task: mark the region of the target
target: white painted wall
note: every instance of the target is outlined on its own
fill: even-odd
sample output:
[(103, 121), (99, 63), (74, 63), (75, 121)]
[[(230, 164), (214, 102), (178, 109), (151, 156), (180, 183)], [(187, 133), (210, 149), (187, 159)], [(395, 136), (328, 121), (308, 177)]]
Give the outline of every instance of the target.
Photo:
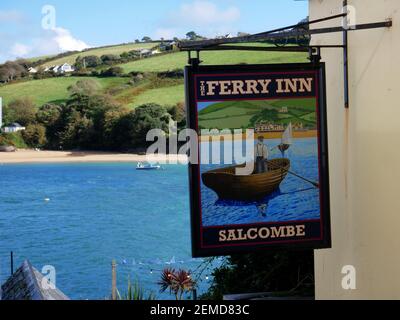
[[(393, 27), (389, 29), (380, 29), (349, 32), (349, 41), (350, 108), (347, 112), (343, 106), (343, 82), (342, 51), (338, 49), (323, 49), (322, 58), (327, 64), (327, 96), (330, 174), (332, 237), (332, 249), (315, 250), (316, 299), (400, 299), (400, 78), (400, 0), (349, 0), (349, 4), (355, 7), (357, 23), (365, 23), (383, 21), (389, 18), (393, 18)], [(310, 20), (339, 13), (342, 0), (310, 0)], [(354, 265), (356, 269), (356, 290), (344, 290), (341, 285), (342, 277), (341, 270), (344, 265)], [(341, 44), (342, 34), (337, 34), (313, 36), (312, 44)], [(313, 25), (313, 28), (339, 25), (340, 20)]]

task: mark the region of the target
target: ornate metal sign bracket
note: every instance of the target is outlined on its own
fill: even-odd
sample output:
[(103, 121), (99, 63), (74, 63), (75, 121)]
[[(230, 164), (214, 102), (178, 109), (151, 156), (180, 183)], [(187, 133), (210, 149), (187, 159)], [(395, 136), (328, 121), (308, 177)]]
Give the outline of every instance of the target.
[[(238, 50), (243, 51), (266, 51), (289, 52), (308, 52), (310, 62), (315, 63), (319, 62), (321, 58), (321, 48), (343, 49), (344, 89), (344, 104), (345, 108), (349, 108), (348, 59), (348, 32), (380, 28), (390, 28), (393, 22), (389, 19), (386, 21), (370, 23), (351, 25), (347, 25), (347, 0), (343, 0), (343, 13), (284, 27), (257, 34), (238, 37), (217, 39), (194, 41), (184, 41), (179, 43), (179, 50), (188, 52), (188, 63), (194, 67), (198, 66), (201, 62), (200, 57), (200, 51)], [(302, 44), (303, 41), (308, 43), (312, 34), (321, 34), (336, 33), (341, 31), (343, 35), (343, 44), (321, 45), (314, 45)], [(310, 29), (309, 25), (340, 18), (344, 20), (343, 26)], [(237, 45), (240, 43), (254, 43), (257, 42), (267, 42), (276, 44), (273, 46)], [(192, 52), (196, 53), (196, 57), (192, 57)], [(295, 45), (288, 45), (289, 42), (295, 43)]]

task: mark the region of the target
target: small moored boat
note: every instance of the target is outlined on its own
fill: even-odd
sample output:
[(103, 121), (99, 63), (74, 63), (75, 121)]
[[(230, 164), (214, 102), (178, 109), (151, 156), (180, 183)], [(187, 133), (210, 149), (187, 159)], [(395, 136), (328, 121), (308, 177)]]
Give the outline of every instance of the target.
[(248, 201), (260, 199), (268, 195), (277, 189), (288, 173), (290, 166), (290, 160), (286, 158), (267, 160), (268, 171), (263, 173), (247, 175), (235, 175), (235, 169), (244, 165), (226, 167), (209, 171), (202, 174), (202, 180), (204, 185), (216, 192), (220, 199), (239, 200), (243, 200)]
[(157, 165), (148, 164), (144, 164), (140, 162), (139, 162), (136, 167), (136, 170), (157, 170), (161, 169), (161, 166)]
[(13, 146), (0, 146), (0, 152), (15, 152), (16, 150), (17, 149)]

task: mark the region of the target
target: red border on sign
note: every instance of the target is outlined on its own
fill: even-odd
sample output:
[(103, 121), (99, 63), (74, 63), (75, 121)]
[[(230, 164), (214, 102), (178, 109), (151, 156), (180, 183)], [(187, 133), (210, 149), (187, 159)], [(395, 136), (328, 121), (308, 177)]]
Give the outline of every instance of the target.
[[(228, 244), (208, 245), (203, 245), (203, 229), (209, 229), (225, 227), (224, 225), (204, 227), (202, 221), (201, 190), (200, 159), (200, 143), (198, 146), (198, 163), (199, 163), (197, 172), (198, 176), (198, 191), (199, 208), (200, 244), (200, 248), (217, 248), (237, 246), (243, 246), (264, 245), (280, 243), (306, 242), (323, 240), (323, 227), (324, 223), (323, 200), (321, 189), (322, 182), (321, 177), (321, 167), (322, 165), (321, 152), (320, 133), (321, 129), (319, 109), (320, 108), (319, 93), (319, 73), (316, 69), (315, 71), (304, 71), (268, 72), (234, 73), (216, 74), (202, 73), (196, 73), (194, 76), (194, 101), (196, 105), (195, 112), (195, 119), (196, 117), (195, 128), (198, 133), (198, 103), (207, 101), (209, 100), (198, 100), (197, 83), (197, 78), (207, 76), (235, 76), (252, 75), (293, 74), (310, 74), (314, 76), (316, 80), (314, 83), (315, 87), (315, 96), (301, 96), (301, 98), (316, 98), (317, 133), (318, 155), (319, 188), (320, 210), (320, 219), (314, 219), (296, 220), (273, 222), (261, 222), (226, 225), (230, 227), (234, 227), (262, 225), (275, 225), (299, 223), (319, 221), (320, 227), (320, 237), (318, 238), (296, 239), (292, 240), (272, 241), (254, 242)], [(274, 100), (278, 98), (267, 98), (254, 98), (232, 99), (215, 100), (215, 102), (226, 101), (236, 101), (240, 100), (244, 101), (249, 100)], [(277, 99), (297, 99), (300, 97), (280, 97)]]

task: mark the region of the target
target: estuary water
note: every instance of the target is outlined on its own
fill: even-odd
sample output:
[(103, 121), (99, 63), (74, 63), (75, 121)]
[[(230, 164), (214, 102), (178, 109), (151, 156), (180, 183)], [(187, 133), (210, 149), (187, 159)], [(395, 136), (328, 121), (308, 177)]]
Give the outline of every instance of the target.
[[(109, 297), (111, 292), (111, 263), (114, 258), (117, 262), (118, 290), (125, 293), (129, 276), (132, 282), (138, 280), (147, 293), (152, 292), (160, 299), (174, 298), (167, 293), (161, 295), (157, 284), (162, 269), (168, 267), (177, 269), (181, 268), (195, 270), (204, 260), (191, 258), (189, 200), (187, 166), (181, 165), (164, 165), (161, 171), (136, 171), (134, 163), (94, 163), (92, 164), (34, 164), (0, 165), (0, 282), (3, 283), (9, 275), (9, 252), (14, 251), (16, 268), (27, 258), (40, 271), (43, 266), (50, 265), (56, 268), (56, 286), (72, 299), (104, 299)], [(208, 288), (207, 269), (202, 276), (200, 292)]]

